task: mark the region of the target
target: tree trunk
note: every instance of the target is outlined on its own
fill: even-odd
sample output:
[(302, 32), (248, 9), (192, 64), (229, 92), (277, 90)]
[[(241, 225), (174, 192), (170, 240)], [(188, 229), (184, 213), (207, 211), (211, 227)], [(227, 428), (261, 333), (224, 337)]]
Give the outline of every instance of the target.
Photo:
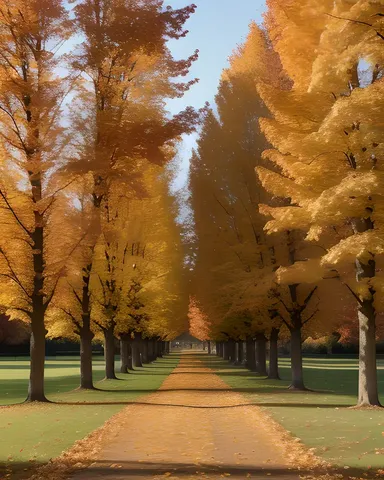
[(208, 354), (211, 355), (212, 351), (211, 345), (211, 341), (209, 340), (208, 339), (207, 344)]
[(234, 344), (233, 349), (234, 354), (234, 358), (232, 363), (235, 365), (238, 365), (239, 363), (239, 359), (238, 361), (239, 355), (239, 342), (236, 341)]
[(246, 344), (246, 365), (249, 370), (253, 372), (257, 372), (256, 364), (256, 360), (255, 343), (253, 339), (247, 339)]
[(82, 325), (79, 330), (80, 336), (80, 389), (94, 389), (93, 383), (92, 360), (92, 340), (94, 335), (91, 329), (90, 308), (90, 293), (89, 289), (90, 275), (92, 268), (92, 264), (88, 264), (86, 268), (83, 268), (83, 284), (81, 301), (82, 315)]
[[(44, 279), (45, 263), (43, 226), (45, 222), (44, 217), (37, 205), (42, 199), (42, 189), (41, 172), (30, 175), (30, 182), (32, 189), (32, 199), (34, 203), (34, 229), (31, 236), (33, 243), (32, 247), (33, 263), (33, 270), (34, 274), (33, 279), (32, 307), (31, 320), (30, 359), (30, 377), (27, 401), (31, 402), (34, 401), (47, 402), (44, 389), (45, 349), (45, 338), (46, 334), (45, 323), (45, 313), (48, 303), (44, 303)], [(30, 160), (34, 160), (33, 155)]]
[[(374, 305), (374, 300), (375, 290), (371, 283), (369, 288), (370, 298), (363, 301), (359, 301), (358, 307), (359, 329), (359, 372), (358, 395), (358, 406), (381, 406), (378, 397), (377, 374), (376, 351), (376, 313)], [(373, 279), (376, 275), (376, 264), (373, 254), (371, 259), (364, 263), (357, 259), (356, 262), (356, 278), (358, 282), (365, 282), (369, 279)], [(362, 233), (374, 229), (375, 225), (370, 216), (365, 217), (367, 218), (356, 219), (352, 222), (353, 228), (355, 233)], [(366, 208), (366, 213), (373, 214), (373, 209)]]
[(141, 343), (142, 362), (143, 364), (147, 364), (149, 363), (148, 352), (148, 339), (143, 339)]
[(92, 340), (94, 336), (90, 328), (90, 318), (86, 319), (83, 314), (83, 326), (79, 329), (80, 337), (80, 389), (87, 389), (91, 390), (94, 389), (93, 381), (92, 362)]
[(272, 328), (270, 335), (269, 348), (269, 362), (268, 379), (280, 379), (279, 375), (278, 366), (278, 343), (279, 329)]
[(133, 356), (132, 341), (131, 339), (127, 341), (127, 365), (128, 371), (130, 370), (134, 370)]
[(376, 341), (375, 312), (373, 304), (373, 300), (365, 300), (358, 311), (359, 325), (359, 372), (358, 395), (358, 406), (380, 406), (377, 383)]
[(153, 339), (149, 339), (148, 344), (148, 357), (149, 363), (151, 363), (155, 360), (154, 347), (154, 343)]
[(257, 372), (262, 376), (267, 376), (266, 357), (266, 339), (264, 334), (258, 334), (256, 337), (256, 360)]
[(157, 358), (162, 358), (163, 354), (162, 356), (162, 342), (159, 340), (156, 341), (157, 349)]
[(228, 354), (229, 360), (231, 363), (235, 363), (236, 361), (236, 343), (234, 340), (230, 339), (229, 341), (228, 339)]
[(165, 350), (166, 354), (170, 354), (170, 341), (166, 341), (165, 344)]
[(48, 402), (45, 396), (44, 389), (44, 376), (45, 354), (45, 338), (46, 332), (44, 324), (44, 314), (42, 313), (39, 315), (35, 315), (31, 323), (31, 327), (32, 331), (30, 341), (30, 378), (29, 383), (28, 396), (26, 401), (31, 402), (35, 401), (44, 402)]
[(115, 372), (115, 342), (114, 331), (114, 327), (115, 326), (103, 329), (104, 337), (104, 345), (105, 367), (105, 379), (117, 379)]
[(300, 328), (299, 326), (290, 330), (291, 336), (290, 346), (291, 344), (291, 368), (292, 380), (291, 384), (289, 388), (296, 390), (306, 390), (304, 383), (303, 376), (302, 346), (301, 326)]
[(229, 361), (230, 357), (230, 353), (229, 342), (227, 341), (225, 342), (223, 342), (223, 359), (227, 361)]
[(238, 364), (241, 365), (243, 364), (244, 358), (244, 343), (245, 342), (242, 341), (238, 342)]
[(120, 339), (120, 351), (121, 363), (120, 372), (123, 373), (129, 373), (128, 368), (128, 361), (129, 363), (128, 356), (128, 349), (129, 345), (124, 335), (122, 335)]
[(216, 342), (216, 355), (220, 357), (222, 357), (222, 342)]
[(141, 351), (141, 334), (135, 333), (135, 338), (132, 340), (131, 345), (133, 362), (133, 366), (136, 367), (141, 367), (143, 366), (141, 358), (140, 349)]

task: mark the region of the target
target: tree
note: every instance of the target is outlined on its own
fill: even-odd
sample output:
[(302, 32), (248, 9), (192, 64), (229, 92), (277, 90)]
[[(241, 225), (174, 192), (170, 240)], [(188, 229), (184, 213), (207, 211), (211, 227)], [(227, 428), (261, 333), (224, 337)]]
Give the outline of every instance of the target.
[[(376, 120), (382, 115), (380, 104), (373, 101), (382, 94), (381, 68), (382, 60), (382, 39), (379, 34), (380, 20), (371, 28), (371, 19), (380, 14), (381, 5), (365, 1), (354, 4), (322, 4), (321, 10), (328, 14), (320, 18), (319, 11), (313, 9), (310, 19), (303, 17), (304, 1), (299, 6), (290, 4), (296, 22), (288, 28), (289, 32), (306, 32), (312, 39), (316, 30), (317, 51), (300, 73), (293, 65), (295, 60), (286, 48), (290, 37), (284, 34), (284, 28), (280, 29), (281, 36), (276, 42), (276, 47), (289, 74), (297, 75), (292, 90), (283, 95), (266, 85), (259, 85), (259, 91), (275, 118), (262, 121), (262, 129), (276, 149), (265, 154), (281, 169), (279, 174), (259, 170), (259, 175), (264, 185), (275, 195), (290, 198), (290, 206), (268, 210), (273, 218), (267, 225), (269, 232), (297, 229), (307, 232), (307, 240), (314, 242), (325, 241), (326, 249), (316, 262), (300, 262), (287, 271), (280, 272), (281, 279), (287, 274), (293, 281), (298, 276), (308, 283), (332, 275), (341, 279), (358, 303), (360, 328), (359, 406), (379, 405), (377, 390), (375, 340), (375, 318), (377, 309), (382, 309), (376, 294), (381, 291), (380, 261), (378, 254), (382, 252), (381, 221), (381, 176), (378, 155), (380, 150), (381, 126)], [(276, 31), (275, 24), (286, 9), (278, 2), (274, 2), (269, 27), (272, 32)], [(369, 73), (363, 76), (362, 59), (369, 65)], [(317, 26), (314, 30), (308, 29), (309, 20)], [(341, 30), (343, 41), (339, 42)]]
[(71, 255), (66, 263), (65, 275), (60, 279), (52, 306), (48, 311), (47, 326), (49, 336), (54, 338), (61, 337), (72, 339), (80, 339), (80, 389), (93, 389), (92, 358), (92, 342), (95, 330), (91, 320), (91, 306), (89, 286), (90, 274), (94, 251), (94, 247), (100, 235), (100, 221), (98, 213), (93, 205), (92, 190), (93, 180), (91, 175), (85, 175), (72, 182), (70, 188), (66, 190), (66, 196), (60, 200), (66, 205), (61, 209), (64, 213), (59, 220), (63, 233), (55, 242), (56, 251), (65, 250), (71, 250)]
[[(91, 191), (94, 210), (98, 212), (101, 224), (108, 224), (105, 215), (112, 189), (133, 187), (140, 192), (141, 165), (144, 160), (163, 165), (172, 157), (174, 146), (181, 134), (193, 131), (200, 114), (189, 108), (172, 118), (167, 117), (164, 107), (164, 98), (180, 96), (196, 81), (184, 82), (174, 82), (175, 78), (186, 75), (191, 64), (197, 57), (197, 51), (186, 60), (174, 60), (166, 45), (168, 38), (179, 39), (187, 33), (182, 26), (195, 9), (194, 5), (179, 10), (163, 9), (162, 2), (120, 1), (101, 2), (97, 0), (84, 0), (76, 3), (74, 10), (76, 29), (85, 40), (71, 57), (73, 73), (81, 79), (77, 96), (72, 105), (70, 141), (71, 151), (64, 168), (69, 175), (92, 176), (93, 184)], [(93, 335), (91, 328), (90, 278), (93, 268), (93, 260), (96, 238), (92, 242), (88, 242), (82, 264), (77, 265), (82, 274), (76, 277), (82, 281), (72, 292), (81, 307), (81, 320), (77, 317), (76, 330), (80, 332), (82, 359), (82, 388), (92, 388), (91, 367), (91, 342)], [(91, 218), (96, 214), (89, 212)]]
[(9, 5), (3, 5), (0, 9), (0, 84), (0, 108), (2, 168), (9, 171), (2, 179), (0, 189), (2, 237), (1, 256), (1, 271), (2, 287), (6, 292), (3, 296), (2, 302), (9, 310), (31, 322), (31, 365), (28, 401), (46, 401), (44, 393), (45, 313), (51, 301), (63, 267), (58, 258), (53, 259), (52, 252), (53, 233), (50, 223), (55, 207), (56, 190), (63, 187), (52, 172), (58, 167), (62, 151), (60, 119), (62, 102), (69, 88), (67, 80), (54, 75), (61, 59), (57, 55), (58, 47), (68, 38), (70, 31), (68, 18), (61, 0), (18, 0)]
[(209, 320), (206, 315), (202, 311), (200, 307), (195, 298), (190, 297), (189, 306), (188, 316), (189, 320), (189, 332), (193, 337), (197, 338), (202, 341), (208, 341), (208, 353), (211, 353)]

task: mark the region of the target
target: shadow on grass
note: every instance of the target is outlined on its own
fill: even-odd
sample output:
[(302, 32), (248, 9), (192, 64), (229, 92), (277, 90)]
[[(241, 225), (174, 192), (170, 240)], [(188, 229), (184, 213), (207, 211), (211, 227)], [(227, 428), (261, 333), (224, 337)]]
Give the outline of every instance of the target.
[[(75, 480), (88, 480), (102, 478), (115, 480), (119, 478), (130, 479), (142, 478), (147, 479), (154, 476), (169, 476), (168, 472), (172, 470), (172, 476), (194, 478), (203, 478), (207, 475), (217, 475), (235, 478), (244, 478), (248, 476), (255, 478), (277, 478), (287, 480), (296, 480), (305, 475), (315, 477), (327, 474), (337, 474), (339, 479), (348, 480), (353, 477), (378, 478), (379, 474), (377, 470), (354, 469), (344, 470), (328, 469), (330, 470), (318, 469), (317, 470), (274, 467), (269, 467), (258, 465), (241, 466), (228, 463), (218, 465), (206, 463), (199, 464), (170, 462), (166, 463), (123, 461), (114, 459), (102, 461), (93, 461), (92, 466), (87, 469), (80, 470), (70, 469), (66, 473), (66, 477), (72, 473), (71, 478)], [(0, 475), (6, 475), (12, 472), (11, 480), (20, 480), (28, 478), (43, 464), (24, 462), (16, 462), (10, 463), (0, 462)], [(111, 468), (111, 464), (115, 464), (117, 468)]]
[[(347, 408), (353, 405), (334, 404), (330, 404), (290, 403), (288, 402), (284, 404), (280, 402), (276, 403), (270, 402), (255, 402), (231, 405), (196, 405), (180, 404), (164, 403), (148, 402), (126, 401), (84, 402), (72, 402), (65, 401), (61, 402), (52, 402), (56, 405), (85, 406), (106, 405), (133, 405), (163, 407), (173, 407), (199, 409), (228, 409), (245, 407), (250, 406), (273, 407), (314, 408), (336, 409)], [(145, 393), (150, 393), (149, 391), (145, 391)]]

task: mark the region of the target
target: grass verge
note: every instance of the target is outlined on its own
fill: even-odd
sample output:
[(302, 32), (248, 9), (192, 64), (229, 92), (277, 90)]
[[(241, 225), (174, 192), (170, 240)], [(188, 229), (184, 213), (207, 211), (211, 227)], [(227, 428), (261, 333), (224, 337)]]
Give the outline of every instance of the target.
[[(308, 447), (316, 449), (314, 453), (337, 467), (375, 470), (384, 468), (384, 410), (356, 410), (348, 408), (356, 403), (358, 371), (357, 359), (307, 358), (303, 361), (306, 386), (314, 391), (300, 392), (286, 390), (289, 384), (290, 372), (289, 359), (280, 359), (280, 373), (282, 381), (268, 380), (241, 367), (235, 367), (214, 356), (206, 358), (206, 366), (211, 368), (233, 389), (244, 394), (250, 402), (267, 409), (278, 422)], [(382, 400), (384, 404), (384, 360), (379, 362), (379, 386)]]
[(0, 408), (0, 478), (19, 477), (21, 472), (37, 465), (43, 464), (56, 457), (73, 445), (76, 441), (86, 436), (127, 405), (143, 395), (156, 391), (179, 362), (179, 356), (173, 354), (128, 374), (118, 374), (119, 380), (103, 381), (103, 363), (101, 358), (95, 360), (94, 369), (97, 391), (84, 391), (74, 390), (79, 384), (79, 358), (51, 360), (47, 362), (46, 389), (48, 399), (56, 403), (44, 404), (14, 404), (25, 400), (28, 382), (28, 362), (6, 359), (0, 360), (0, 402), (7, 405)]

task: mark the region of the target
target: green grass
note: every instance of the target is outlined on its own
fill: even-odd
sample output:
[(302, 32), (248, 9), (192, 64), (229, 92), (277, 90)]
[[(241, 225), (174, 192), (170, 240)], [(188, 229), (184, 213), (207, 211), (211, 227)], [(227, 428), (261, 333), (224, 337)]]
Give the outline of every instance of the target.
[[(94, 362), (94, 377), (98, 391), (75, 391), (79, 383), (79, 359), (75, 357), (64, 359), (48, 360), (46, 371), (46, 395), (53, 403), (48, 404), (10, 405), (24, 401), (27, 392), (29, 371), (28, 360), (0, 359), (0, 404), (10, 406), (0, 408), (0, 478), (6, 467), (18, 471), (25, 469), (32, 463), (45, 463), (103, 424), (106, 420), (140, 396), (156, 391), (179, 362), (179, 356), (174, 354), (158, 360), (128, 374), (118, 374), (119, 380), (103, 381), (103, 358), (97, 357)], [(78, 402), (83, 402), (78, 405), (73, 404)]]
[[(232, 388), (243, 393), (250, 401), (267, 409), (278, 422), (310, 448), (316, 448), (315, 453), (337, 466), (346, 466), (362, 469), (376, 469), (384, 467), (384, 411), (372, 410), (356, 410), (345, 408), (356, 403), (358, 371), (357, 360), (341, 358), (308, 358), (304, 360), (304, 374), (307, 387), (314, 391), (304, 392), (295, 392), (287, 390), (290, 376), (289, 359), (280, 359), (280, 369), (281, 381), (267, 380), (240, 367), (234, 367), (212, 355), (207, 360), (207, 365), (216, 370), (217, 374)], [(381, 400), (384, 405), (384, 360), (379, 360), (379, 385)]]

